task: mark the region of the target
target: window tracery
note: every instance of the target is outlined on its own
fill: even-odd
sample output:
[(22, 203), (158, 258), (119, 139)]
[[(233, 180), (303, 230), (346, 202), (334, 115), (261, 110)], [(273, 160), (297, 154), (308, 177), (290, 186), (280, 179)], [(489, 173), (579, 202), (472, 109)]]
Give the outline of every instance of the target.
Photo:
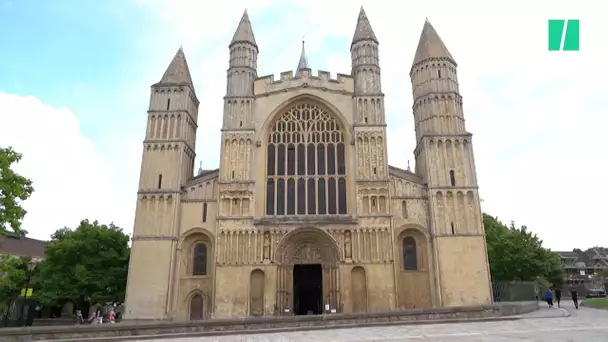
[(346, 186), (346, 164), (344, 135), (338, 122), (323, 109), (315, 104), (302, 102), (293, 106), (283, 113), (270, 130), (267, 153), (266, 215), (273, 216), (296, 215), (330, 215), (347, 213)]

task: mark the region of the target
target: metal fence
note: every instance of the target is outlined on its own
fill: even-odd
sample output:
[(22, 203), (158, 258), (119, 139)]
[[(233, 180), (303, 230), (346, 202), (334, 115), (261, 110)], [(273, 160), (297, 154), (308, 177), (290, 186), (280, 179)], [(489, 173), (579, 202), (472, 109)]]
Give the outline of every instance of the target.
[(494, 302), (503, 302), (526, 301), (533, 301), (538, 300), (539, 291), (538, 287), (534, 282), (512, 281), (494, 281), (492, 284), (492, 289)]
[(12, 327), (25, 325), (27, 326), (31, 326), (35, 315), (36, 301), (29, 299), (25, 301), (21, 298), (18, 298), (10, 300), (3, 300), (0, 304), (0, 328), (5, 327)]

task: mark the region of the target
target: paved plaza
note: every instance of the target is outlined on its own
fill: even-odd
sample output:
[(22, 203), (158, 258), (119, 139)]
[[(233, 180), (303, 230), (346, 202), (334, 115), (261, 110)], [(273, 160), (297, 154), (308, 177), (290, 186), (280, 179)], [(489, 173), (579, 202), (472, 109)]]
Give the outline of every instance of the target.
[[(447, 341), (451, 342), (462, 341), (481, 341), (504, 342), (545, 341), (556, 342), (577, 341), (585, 342), (608, 341), (608, 311), (584, 308), (576, 311), (570, 301), (562, 304), (563, 309), (554, 308), (550, 309), (543, 305), (541, 310), (528, 315), (522, 320), (448, 324), (410, 325), (306, 331), (264, 334), (237, 335), (172, 339), (166, 339), (161, 341), (192, 342), (310, 342), (316, 341), (329, 342), (372, 342), (423, 341)], [(569, 313), (570, 317), (564, 317)]]

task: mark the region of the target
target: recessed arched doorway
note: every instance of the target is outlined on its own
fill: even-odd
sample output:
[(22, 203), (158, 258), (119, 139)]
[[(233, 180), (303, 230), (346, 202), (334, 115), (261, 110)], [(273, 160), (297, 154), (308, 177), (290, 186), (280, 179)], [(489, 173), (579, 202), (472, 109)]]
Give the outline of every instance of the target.
[(279, 243), (276, 250), (275, 259), (278, 265), (277, 284), (277, 308), (280, 314), (296, 315), (322, 314), (327, 306), (340, 312), (341, 303), (339, 293), (339, 250), (335, 241), (328, 233), (321, 229), (315, 228), (297, 228), (283, 237)]

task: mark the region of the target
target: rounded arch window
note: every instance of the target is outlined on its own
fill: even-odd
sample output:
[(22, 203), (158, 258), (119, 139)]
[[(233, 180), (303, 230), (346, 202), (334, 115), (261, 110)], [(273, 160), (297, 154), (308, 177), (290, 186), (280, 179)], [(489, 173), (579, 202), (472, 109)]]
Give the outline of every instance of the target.
[(290, 107), (282, 113), (269, 130), (267, 152), (266, 216), (316, 215), (347, 214), (346, 185), (346, 162), (344, 137), (341, 125), (323, 108), (314, 103), (300, 102)]

